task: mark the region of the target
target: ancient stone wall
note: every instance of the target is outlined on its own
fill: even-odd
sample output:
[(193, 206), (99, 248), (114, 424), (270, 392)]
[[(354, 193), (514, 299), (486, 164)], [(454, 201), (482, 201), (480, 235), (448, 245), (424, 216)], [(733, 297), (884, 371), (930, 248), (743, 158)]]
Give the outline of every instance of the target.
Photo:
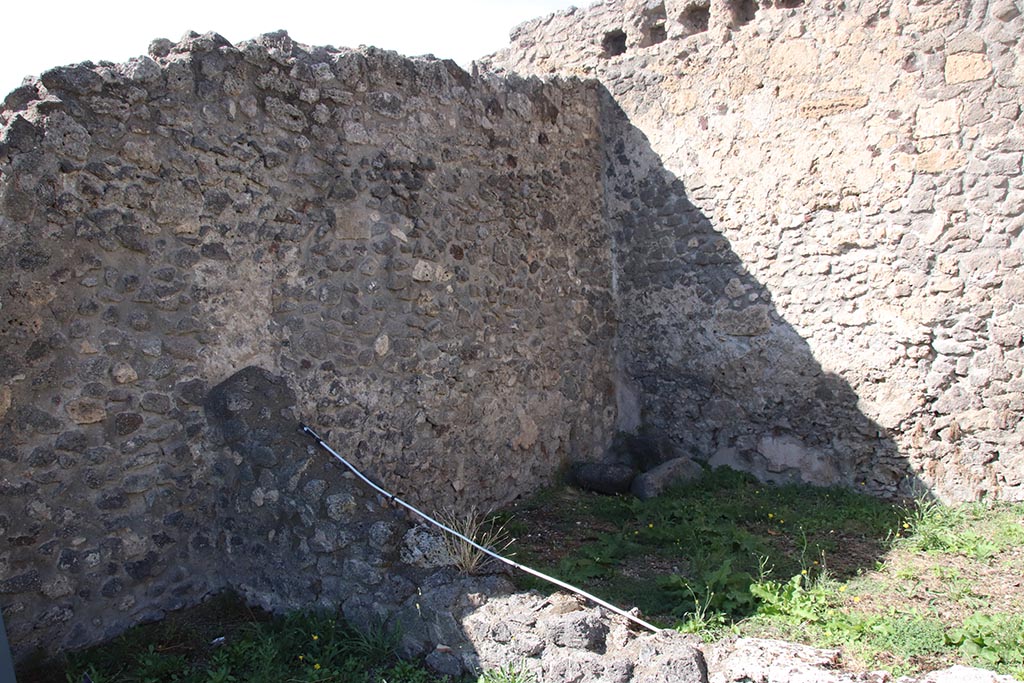
[(384, 581), (380, 567), (394, 558), (402, 529), (294, 429), (303, 418), (393, 491), (430, 510), (454, 502), (492, 506), (549, 481), (564, 462), (605, 448), (614, 420), (610, 248), (601, 201), (598, 111), (593, 83), (471, 77), (449, 61), (409, 61), (389, 52), (304, 48), (280, 33), (235, 46), (212, 34), (152, 44), (150, 54), (123, 65), (88, 64), (51, 70), (7, 96), (0, 114), (0, 600), (14, 646), (20, 655), (39, 645), (55, 650), (92, 642), (230, 584), (270, 608), (337, 601)]
[(530, 22), (513, 30), (510, 50), (492, 57), (492, 68), (539, 74), (567, 73), (598, 78), (605, 87), (608, 204), (616, 246), (621, 361), (634, 386), (641, 420), (666, 431), (699, 458), (748, 469), (766, 478), (841, 482), (888, 494), (922, 485), (946, 499), (1024, 498), (1024, 347), (1024, 274), (1022, 270), (1024, 106), (1024, 18), (1020, 2), (922, 2), (867, 0), (854, 2), (612, 1)]
[[(549, 481), (566, 460), (599, 458), (615, 428), (652, 427), (701, 460), (753, 471), (765, 479), (850, 484), (888, 495), (923, 486), (947, 499), (1024, 498), (1024, 273), (1021, 269), (1024, 224), (1023, 11), (1013, 0), (974, 3), (862, 0), (851, 5), (740, 0), (616, 0), (527, 23), (514, 31), (512, 49), (487, 60), (483, 76), (469, 75), (448, 61), (404, 59), (387, 52), (306, 48), (277, 33), (234, 47), (215, 34), (153, 43), (150, 55), (127, 63), (56, 68), (8, 95), (0, 112), (0, 602), (19, 656), (40, 645), (58, 649), (89, 643), (229, 585), (268, 608), (337, 603), (358, 623), (391, 604), (418, 616), (417, 582), (431, 581), (406, 541), (408, 523), (343, 474), (294, 427), (305, 419), (389, 488), (425, 507), (500, 503)], [(596, 81), (527, 79), (502, 72), (596, 77)]]

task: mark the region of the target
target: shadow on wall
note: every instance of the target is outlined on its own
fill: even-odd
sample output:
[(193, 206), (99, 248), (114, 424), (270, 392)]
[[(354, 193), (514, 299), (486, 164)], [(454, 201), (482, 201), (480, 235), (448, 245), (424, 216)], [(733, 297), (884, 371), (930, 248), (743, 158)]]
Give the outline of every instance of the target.
[[(614, 243), (619, 326), (618, 358), (628, 386), (620, 389), (620, 404), (636, 402), (643, 425), (664, 433), (697, 460), (750, 472), (765, 481), (855, 486), (883, 496), (904, 496), (925, 491), (885, 429), (864, 415), (858, 407), (858, 396), (843, 378), (822, 368), (805, 339), (778, 313), (769, 290), (748, 271), (727, 240), (690, 198), (687, 186), (664, 167), (643, 133), (632, 125), (609, 91), (602, 91), (602, 122), (606, 142), (604, 180), (608, 217)], [(629, 413), (620, 409), (620, 421)]]

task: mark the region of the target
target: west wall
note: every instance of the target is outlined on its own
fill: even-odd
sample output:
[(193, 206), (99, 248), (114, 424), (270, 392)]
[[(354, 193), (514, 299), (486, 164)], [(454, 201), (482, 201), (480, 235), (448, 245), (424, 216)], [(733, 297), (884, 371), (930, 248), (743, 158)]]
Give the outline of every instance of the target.
[(595, 77), (605, 86), (606, 174), (621, 323), (618, 353), (635, 390), (636, 419), (665, 431), (698, 458), (750, 470), (767, 479), (847, 483), (885, 494), (928, 490), (948, 500), (1024, 497), (1022, 372), (1024, 180), (1020, 172), (1024, 144), (1024, 57), (1019, 43), (1024, 27), (1020, 2), (696, 2), (605, 2), (526, 23), (513, 31), (510, 49), (491, 58), (494, 70)]
[(381, 508), (295, 429), (303, 419), (390, 489), (426, 509), (497, 505), (549, 481), (567, 460), (602, 451), (614, 422), (610, 248), (601, 202), (599, 117), (593, 83), (471, 77), (449, 61), (403, 59), (389, 52), (306, 48), (277, 33), (235, 46), (215, 34), (153, 42), (148, 55), (126, 63), (55, 68), (10, 94), (0, 110), (0, 545), (0, 602), (15, 651), (63, 649), (98, 640), (229, 585), (271, 609), (381, 594), (400, 599), (414, 584), (386, 582), (381, 568), (397, 562), (405, 521)]

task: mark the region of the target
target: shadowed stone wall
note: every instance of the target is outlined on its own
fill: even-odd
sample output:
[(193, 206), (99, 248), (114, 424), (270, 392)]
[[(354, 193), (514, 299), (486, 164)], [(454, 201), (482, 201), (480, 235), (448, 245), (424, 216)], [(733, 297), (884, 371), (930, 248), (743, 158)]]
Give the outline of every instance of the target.
[(493, 68), (533, 74), (571, 74), (598, 78), (609, 92), (608, 112), (617, 129), (608, 131), (608, 200), (617, 249), (621, 361), (633, 383), (643, 421), (664, 431), (699, 458), (753, 471), (767, 478), (833, 479), (882, 493), (907, 492), (918, 481), (946, 500), (1024, 499), (1024, 349), (1021, 344), (1024, 325), (1024, 179), (1020, 172), (1024, 143), (1024, 61), (1020, 43), (1024, 22), (1019, 0), (921, 2), (870, 0), (842, 3), (611, 0), (526, 23), (513, 30), (511, 48), (491, 58)]
[[(153, 43), (150, 54), (123, 65), (83, 65), (54, 69), (8, 95), (0, 112), (0, 527), (0, 599), (15, 650), (62, 649), (92, 642), (231, 584), (270, 608), (337, 600), (381, 580), (379, 566), (401, 539), (340, 472), (290, 433), (301, 417), (394, 491), (431, 510), (449, 503), (496, 505), (549, 481), (563, 462), (603, 450), (614, 421), (610, 244), (602, 220), (597, 95), (592, 83), (471, 77), (449, 61), (409, 61), (389, 52), (306, 48), (277, 33), (235, 47), (212, 33)], [(230, 377), (250, 389), (209, 393)], [(274, 425), (244, 440), (237, 425)]]
[(418, 616), (417, 588), (433, 581), (408, 545), (407, 522), (366, 493), (293, 430), (302, 418), (391, 489), (426, 507), (500, 504), (549, 481), (566, 460), (599, 458), (618, 428), (652, 427), (701, 460), (751, 470), (765, 479), (860, 485), (879, 494), (906, 493), (920, 483), (947, 499), (1023, 498), (1024, 243), (1022, 12), (1013, 0), (984, 3), (776, 3), (629, 0), (554, 15), (516, 28), (511, 51), (488, 60), (494, 70), (593, 76), (599, 81), (468, 75), (448, 61), (404, 59), (382, 51), (302, 47), (278, 33), (233, 47), (216, 34), (153, 42), (148, 58), (54, 69), (9, 94), (0, 109), (0, 598), (15, 650), (64, 649), (96, 641), (230, 585), (267, 608), (342, 603), (347, 616), (365, 624), (387, 604)]

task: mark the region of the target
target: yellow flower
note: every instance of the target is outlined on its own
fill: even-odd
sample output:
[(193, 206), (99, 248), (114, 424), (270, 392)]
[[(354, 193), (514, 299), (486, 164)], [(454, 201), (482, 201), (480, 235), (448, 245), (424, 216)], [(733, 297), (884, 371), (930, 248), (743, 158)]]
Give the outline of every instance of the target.
[(805, 569), (801, 571), (802, 576), (803, 575), (807, 575), (808, 573), (809, 572)]
[(304, 655), (299, 655), (298, 658), (301, 661), (305, 660), (304, 659)]
[(654, 524), (649, 522), (648, 527), (649, 528), (653, 529), (654, 528)]
[(859, 603), (861, 600), (860, 596), (856, 596), (852, 599), (855, 603)]
[(321, 665), (319, 663), (315, 663), (314, 665), (314, 669), (317, 670), (321, 669)]
[(773, 519), (774, 517), (774, 513), (768, 513), (768, 517), (769, 519)]
[(320, 637), (316, 634), (313, 634), (312, 636), (312, 640), (317, 641), (319, 638)]
[(908, 529), (910, 528), (910, 524), (908, 522), (904, 522), (902, 526), (903, 526), (904, 529)]
[(839, 588), (840, 593), (841, 592), (845, 592), (847, 590), (847, 586), (846, 585), (841, 585)]

